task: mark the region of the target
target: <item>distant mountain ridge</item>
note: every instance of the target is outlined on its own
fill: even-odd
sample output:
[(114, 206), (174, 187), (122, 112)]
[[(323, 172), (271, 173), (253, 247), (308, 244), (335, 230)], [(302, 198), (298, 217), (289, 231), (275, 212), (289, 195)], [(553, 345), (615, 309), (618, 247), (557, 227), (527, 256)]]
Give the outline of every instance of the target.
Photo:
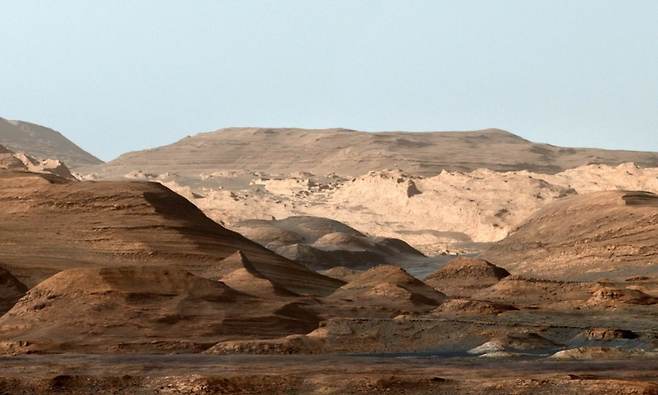
[(435, 175), (444, 170), (470, 171), (480, 168), (502, 171), (526, 170), (550, 174), (588, 164), (602, 164), (615, 165), (632, 161), (642, 167), (658, 167), (658, 153), (584, 148), (567, 148), (532, 142), (500, 129), (459, 132), (363, 132), (345, 129), (307, 129), (229, 128), (186, 137), (173, 144), (146, 150), (127, 153), (103, 165), (84, 168), (85, 172), (97, 172), (101, 178), (121, 176), (137, 169), (147, 172), (162, 173), (170, 170), (184, 176), (197, 176), (201, 173), (227, 169), (239, 169), (274, 174), (290, 174), (296, 172), (308, 172), (318, 175), (334, 173), (346, 176), (358, 176), (374, 170), (397, 168), (409, 174), (427, 176)]
[(104, 162), (84, 150), (55, 130), (42, 126), (28, 122), (11, 120), (0, 118), (0, 144), (14, 151), (26, 153), (39, 159), (56, 159), (62, 161), (68, 166), (74, 168), (82, 166), (96, 165)]

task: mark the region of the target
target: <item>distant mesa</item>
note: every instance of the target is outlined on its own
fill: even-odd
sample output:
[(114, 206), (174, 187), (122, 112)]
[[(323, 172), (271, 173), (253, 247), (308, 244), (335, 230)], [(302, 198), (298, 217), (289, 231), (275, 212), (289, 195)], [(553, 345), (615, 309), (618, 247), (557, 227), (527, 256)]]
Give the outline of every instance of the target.
[[(347, 131), (343, 129), (247, 128), (227, 128), (186, 138), (169, 145), (128, 153), (106, 164), (76, 167), (76, 175), (95, 180), (137, 179), (161, 182), (191, 200), (209, 216), (231, 229), (246, 220), (310, 216), (336, 219), (365, 234), (403, 240), (426, 254), (480, 252), (481, 243), (499, 242), (536, 210), (555, 200), (579, 193), (613, 189), (648, 190), (658, 192), (657, 174), (658, 153), (571, 148), (535, 143), (498, 129), (458, 132), (430, 132), (424, 133)], [(313, 262), (332, 262), (325, 249), (295, 239), (294, 233), (280, 232), (278, 236), (287, 247), (276, 252), (301, 260), (321, 271), (336, 264), (350, 266), (349, 258), (332, 253), (338, 262), (323, 266), (313, 266)]]
[(594, 163), (615, 164), (634, 162), (642, 166), (658, 166), (658, 153), (601, 150), (603, 149), (567, 149), (546, 144), (537, 144), (500, 129), (491, 129), (461, 132), (373, 132), (347, 131), (343, 129), (304, 129), (226, 128), (185, 138), (173, 144), (152, 149), (128, 153), (94, 170), (104, 176), (117, 177), (135, 169), (156, 173), (174, 170), (171, 164), (176, 164), (176, 170), (183, 176), (226, 169), (243, 169), (270, 174), (291, 174), (295, 172), (308, 172), (320, 175), (332, 173), (344, 176), (359, 176), (371, 171), (388, 169), (393, 164), (405, 172), (414, 175), (433, 176), (444, 170), (470, 171), (480, 168), (502, 171), (527, 170), (545, 173), (556, 173), (566, 169)]

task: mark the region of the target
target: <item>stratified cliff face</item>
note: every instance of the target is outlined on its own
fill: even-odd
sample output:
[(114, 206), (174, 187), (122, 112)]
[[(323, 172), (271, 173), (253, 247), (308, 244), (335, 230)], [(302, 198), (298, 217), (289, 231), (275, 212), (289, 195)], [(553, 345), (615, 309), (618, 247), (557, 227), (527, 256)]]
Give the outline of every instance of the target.
[(8, 120), (0, 118), (0, 144), (16, 152), (23, 152), (40, 160), (47, 159), (54, 159), (62, 161), (72, 168), (99, 164), (103, 162), (82, 149), (58, 132), (46, 127), (27, 122)]
[(10, 309), (27, 291), (27, 287), (19, 281), (10, 273), (1, 267), (0, 268), (0, 316)]
[(332, 173), (344, 176), (360, 176), (370, 171), (398, 168), (412, 175), (433, 176), (444, 170), (470, 171), (480, 168), (502, 171), (526, 170), (544, 173), (553, 173), (591, 163), (612, 164), (634, 162), (643, 166), (658, 166), (658, 153), (566, 148), (534, 143), (508, 132), (497, 129), (463, 132), (428, 132), (424, 133), (390, 132), (371, 133), (342, 129), (328, 129), (318, 130), (296, 129), (229, 128), (185, 138), (171, 145), (125, 154), (107, 164), (84, 171), (97, 173), (105, 177), (122, 176), (130, 171), (139, 170), (150, 173), (175, 172), (188, 177), (223, 170), (245, 170), (271, 174), (290, 175), (296, 172), (307, 172), (322, 176)]
[(658, 195), (646, 192), (616, 191), (590, 193), (571, 197), (554, 202), (539, 210), (507, 237), (493, 246), (484, 256), (512, 272), (552, 278), (581, 278), (596, 277), (604, 273), (606, 277), (624, 278), (633, 275), (654, 274), (658, 264)]

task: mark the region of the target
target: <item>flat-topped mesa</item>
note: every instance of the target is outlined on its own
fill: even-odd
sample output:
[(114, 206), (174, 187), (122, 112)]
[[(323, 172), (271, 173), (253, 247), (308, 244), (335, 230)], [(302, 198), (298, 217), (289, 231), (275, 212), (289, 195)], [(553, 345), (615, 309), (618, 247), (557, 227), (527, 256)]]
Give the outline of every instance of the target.
[(74, 182), (53, 176), (31, 173), (0, 172), (0, 239), (3, 243), (0, 253), (0, 260), (14, 275), (30, 286), (59, 271), (76, 267), (158, 264), (171, 264), (202, 275), (218, 265), (237, 250), (241, 250), (258, 272), (290, 291), (301, 294), (324, 295), (332, 292), (343, 283), (316, 273), (299, 264), (282, 257), (209, 219), (192, 203), (159, 183), (122, 181), (112, 182)]
[(511, 133), (497, 129), (463, 132), (365, 132), (334, 129), (311, 130), (306, 129), (228, 128), (208, 133), (202, 133), (185, 138), (173, 144), (143, 151), (127, 153), (104, 165), (85, 169), (105, 177), (119, 177), (136, 169), (154, 173), (174, 171), (186, 176), (228, 169), (243, 169), (270, 174), (290, 174), (306, 171), (320, 176), (332, 173), (344, 176), (359, 176), (374, 170), (382, 170), (395, 166), (410, 174), (430, 176), (438, 174), (444, 169), (466, 171), (484, 168), (503, 171), (528, 170), (546, 173), (554, 173), (570, 168), (593, 163), (617, 164), (625, 162), (635, 162), (643, 166), (658, 166), (658, 153), (566, 148), (533, 143)]

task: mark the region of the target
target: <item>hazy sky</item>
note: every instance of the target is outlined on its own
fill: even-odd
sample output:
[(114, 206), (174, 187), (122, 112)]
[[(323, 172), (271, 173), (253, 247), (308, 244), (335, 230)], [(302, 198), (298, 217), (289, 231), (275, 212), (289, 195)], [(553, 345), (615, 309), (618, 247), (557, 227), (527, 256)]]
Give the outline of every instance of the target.
[(342, 127), (366, 130), (462, 130), (499, 127), (536, 141), (571, 146), (591, 146), (658, 151), (658, 0), (514, 0), (448, 1), (378, 0), (166, 1), (10, 0), (0, 2), (0, 117), (37, 122), (59, 130), (86, 149), (106, 160), (124, 152), (173, 142), (188, 134), (230, 126)]

